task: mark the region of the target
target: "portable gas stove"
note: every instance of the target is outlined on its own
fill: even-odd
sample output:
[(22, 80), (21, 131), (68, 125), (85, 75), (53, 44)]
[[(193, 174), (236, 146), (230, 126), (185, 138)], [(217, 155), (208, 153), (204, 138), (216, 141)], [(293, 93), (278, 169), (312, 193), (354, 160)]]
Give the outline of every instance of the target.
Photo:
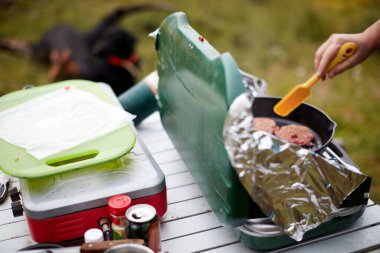
[[(189, 25), (185, 14), (180, 12), (168, 16), (162, 23), (156, 33), (156, 47), (158, 58), (157, 70), (159, 77), (159, 84), (156, 92), (151, 92), (149, 81), (145, 80), (119, 97), (120, 101), (124, 108), (135, 108), (132, 112), (140, 117), (140, 121), (151, 112), (158, 109), (163, 127), (207, 200), (211, 208), (221, 223), (234, 230), (239, 238), (246, 246), (260, 250), (274, 250), (297, 242), (287, 236), (265, 216), (243, 187), (235, 171), (232, 167), (223, 142), (223, 127), (231, 105), (237, 97), (249, 90), (254, 94), (256, 98), (266, 96), (266, 86), (265, 81), (240, 70), (232, 56), (228, 53), (220, 53)], [(340, 204), (338, 212), (334, 213), (325, 224), (308, 231), (305, 235), (304, 239), (318, 238), (349, 227), (358, 219), (365, 210), (368, 199), (371, 181), (369, 177), (358, 187)], [(355, 170), (353, 162), (343, 148), (331, 142), (325, 150), (320, 153), (326, 159)], [(140, 101), (149, 101), (143, 107), (139, 106)], [(157, 92), (159, 103), (154, 99)]]
[[(136, 144), (130, 152), (120, 158), (103, 163), (58, 174), (34, 178), (20, 178), (20, 191), (22, 198), (21, 202), (16, 188), (9, 192), (12, 199), (12, 209), (15, 216), (19, 216), (24, 211), (33, 240), (39, 243), (54, 243), (82, 239), (85, 231), (89, 229), (98, 227), (98, 220), (103, 217), (111, 218), (108, 209), (107, 203), (109, 198), (115, 195), (122, 194), (128, 195), (132, 200), (132, 205), (144, 203), (154, 206), (159, 216), (163, 216), (167, 209), (167, 201), (165, 177), (157, 164), (138, 136)], [(109, 86), (102, 84), (96, 84), (101, 86), (107, 94), (117, 100)]]

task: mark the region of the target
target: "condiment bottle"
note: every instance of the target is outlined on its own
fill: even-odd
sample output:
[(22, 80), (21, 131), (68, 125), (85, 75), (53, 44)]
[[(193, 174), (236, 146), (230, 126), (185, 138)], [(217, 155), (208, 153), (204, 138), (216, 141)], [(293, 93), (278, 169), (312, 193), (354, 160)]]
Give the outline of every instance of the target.
[(100, 229), (94, 228), (92, 229), (90, 229), (85, 232), (84, 237), (85, 243), (89, 243), (105, 241), (103, 239), (103, 233)]
[(99, 219), (98, 223), (101, 228), (101, 229), (103, 232), (103, 237), (104, 241), (114, 240), (113, 239), (113, 238), (111, 226), (108, 218), (104, 217), (100, 219)]
[(126, 222), (126, 218), (125, 214), (127, 209), (129, 208), (131, 204), (131, 198), (125, 195), (117, 195), (112, 197), (111, 197), (108, 202), (108, 206), (109, 212), (112, 218), (112, 222), (111, 227), (113, 236), (113, 240), (127, 239), (126, 238), (125, 228)]

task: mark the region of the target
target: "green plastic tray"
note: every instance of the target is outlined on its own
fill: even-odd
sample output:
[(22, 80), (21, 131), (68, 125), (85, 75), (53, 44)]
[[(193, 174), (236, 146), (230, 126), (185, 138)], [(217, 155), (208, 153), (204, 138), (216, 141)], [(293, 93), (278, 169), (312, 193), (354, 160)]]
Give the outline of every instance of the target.
[[(27, 153), (25, 149), (14, 145), (0, 139), (0, 169), (9, 175), (21, 178), (36, 178), (60, 173), (90, 166), (101, 163), (107, 162), (118, 158), (129, 152), (135, 144), (136, 138), (133, 127), (128, 125), (112, 132), (90, 141), (86, 142), (67, 150), (63, 151), (40, 160)], [(102, 100), (111, 104), (118, 105), (117, 99), (115, 99), (114, 95), (107, 85), (83, 80), (71, 80), (45, 85), (34, 88), (22, 90), (10, 93), (4, 96), (0, 97), (0, 112), (48, 92), (67, 86), (74, 86), (79, 89), (92, 93)]]

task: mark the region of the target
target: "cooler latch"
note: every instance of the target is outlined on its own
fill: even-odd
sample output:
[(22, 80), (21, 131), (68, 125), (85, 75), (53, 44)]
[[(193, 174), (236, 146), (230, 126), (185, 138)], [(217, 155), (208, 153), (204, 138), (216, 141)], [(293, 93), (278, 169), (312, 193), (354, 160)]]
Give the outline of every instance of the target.
[(18, 187), (13, 187), (9, 189), (9, 195), (11, 199), (12, 202), (11, 205), (12, 212), (14, 217), (18, 217), (23, 215), (23, 209), (22, 204), (20, 198), (20, 193), (17, 188)]

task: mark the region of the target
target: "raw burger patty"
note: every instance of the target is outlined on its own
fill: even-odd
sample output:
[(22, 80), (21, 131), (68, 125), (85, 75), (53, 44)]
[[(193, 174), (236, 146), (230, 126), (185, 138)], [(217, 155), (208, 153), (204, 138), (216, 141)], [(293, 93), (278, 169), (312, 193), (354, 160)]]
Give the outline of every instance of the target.
[(253, 127), (255, 130), (259, 130), (267, 132), (273, 135), (277, 127), (276, 126), (276, 122), (273, 120), (269, 118), (262, 117), (258, 117), (253, 119)]
[(286, 125), (279, 128), (275, 130), (275, 135), (279, 138), (285, 141), (286, 141), (303, 146), (311, 147), (314, 145), (313, 142), (314, 136), (310, 129), (308, 127), (300, 125), (290, 124), (291, 125)]

